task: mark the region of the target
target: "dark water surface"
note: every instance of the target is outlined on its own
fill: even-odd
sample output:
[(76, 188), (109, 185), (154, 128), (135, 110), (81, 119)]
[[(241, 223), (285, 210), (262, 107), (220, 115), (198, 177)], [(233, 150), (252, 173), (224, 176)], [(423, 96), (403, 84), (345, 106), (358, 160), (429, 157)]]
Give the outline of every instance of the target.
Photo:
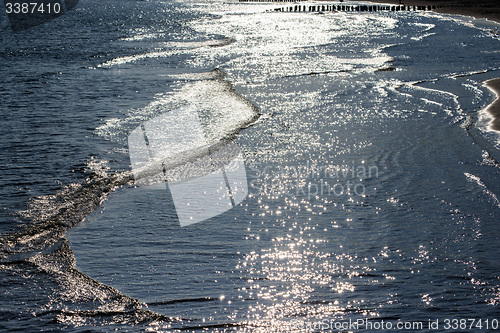
[[(500, 180), (498, 135), (488, 129), (488, 115), (480, 111), (494, 99), (481, 82), (499, 76), (500, 46), (495, 24), (426, 13), (264, 13), (274, 6), (213, 2), (109, 1), (82, 0), (73, 10), (52, 21), (14, 34), (3, 17), (0, 47), (0, 110), (3, 120), (0, 156), (1, 177), (0, 328), (6, 331), (212, 331), (347, 331), (334, 325), (359, 320), (374, 326), (359, 325), (349, 331), (395, 331), (380, 323), (416, 323), (429, 332), (429, 321), (439, 321), (438, 331), (447, 331), (447, 320), (474, 319), (475, 326), (462, 331), (493, 331), (499, 317), (500, 287)], [(175, 194), (168, 186), (140, 187), (133, 185), (127, 138), (131, 131), (151, 119), (188, 105), (203, 111), (199, 120), (207, 125), (209, 139), (217, 140), (232, 133), (245, 161), (249, 195), (235, 208), (200, 223), (181, 228), (173, 201)], [(260, 116), (250, 127), (240, 128), (243, 123), (255, 120), (256, 110)]]

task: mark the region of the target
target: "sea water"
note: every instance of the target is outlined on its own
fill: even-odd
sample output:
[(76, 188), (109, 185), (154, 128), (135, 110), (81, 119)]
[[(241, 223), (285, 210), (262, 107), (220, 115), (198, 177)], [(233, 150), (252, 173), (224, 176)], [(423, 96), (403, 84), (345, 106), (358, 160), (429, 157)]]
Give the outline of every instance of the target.
[[(446, 329), (467, 320), (467, 332), (498, 325), (500, 181), (498, 134), (488, 129), (489, 114), (481, 111), (495, 98), (481, 83), (499, 76), (500, 48), (497, 25), (490, 22), (423, 12), (370, 12), (288, 13), (266, 12), (278, 5), (225, 2), (107, 1), (82, 0), (74, 10), (44, 25), (13, 34), (3, 16), (1, 51), (2, 172), (1, 201), (2, 237), (0, 326), (3, 330), (44, 331), (239, 331), (391, 331), (400, 323), (419, 330)], [(198, 110), (209, 142), (230, 141), (243, 155), (248, 188), (247, 197), (233, 208), (201, 222), (181, 227), (171, 183), (141, 187), (132, 177), (128, 137), (133, 130), (156, 118), (187, 106)]]

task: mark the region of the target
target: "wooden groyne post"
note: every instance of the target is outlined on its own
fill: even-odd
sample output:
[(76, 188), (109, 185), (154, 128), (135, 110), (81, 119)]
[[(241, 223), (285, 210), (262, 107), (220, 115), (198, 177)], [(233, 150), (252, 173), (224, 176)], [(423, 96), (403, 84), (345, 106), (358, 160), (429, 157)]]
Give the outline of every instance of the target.
[[(394, 12), (398, 11), (424, 11), (436, 9), (439, 7), (435, 5), (419, 6), (393, 5), (356, 5), (334, 4), (315, 4), (313, 5), (296, 5), (288, 7), (280, 7), (268, 11), (283, 12), (333, 12), (337, 11), (350, 12), (367, 12), (390, 11)], [(299, 1), (291, 0), (243, 0), (239, 0), (239, 2), (292, 2), (296, 3)]]

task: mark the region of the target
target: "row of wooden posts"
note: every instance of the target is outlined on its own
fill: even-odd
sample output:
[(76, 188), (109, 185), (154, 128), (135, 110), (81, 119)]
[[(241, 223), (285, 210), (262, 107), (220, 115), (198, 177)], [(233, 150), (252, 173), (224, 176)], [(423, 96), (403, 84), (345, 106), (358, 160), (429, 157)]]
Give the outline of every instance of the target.
[(306, 0), (239, 0), (239, 2), (299, 2), (304, 1)]
[[(288, 7), (276, 8), (270, 11), (283, 12), (326, 12), (330, 11), (365, 12), (388, 11), (422, 11), (436, 9), (436, 6), (411, 6), (399, 5), (395, 6), (383, 5), (332, 5), (327, 4), (323, 5), (297, 5)], [(242, 0), (243, 3), (247, 0)]]
[[(277, 8), (268, 11), (285, 12), (315, 12), (338, 11), (364, 12), (387, 11), (423, 11), (446, 7), (470, 7), (485, 6), (482, 4), (463, 4), (437, 5), (417, 6), (395, 5), (351, 5), (329, 4), (322, 5), (316, 4), (318, 5), (296, 5), (292, 7), (287, 7)], [(286, 2), (299, 3), (308, 0), (237, 0), (240, 2), (265, 2), (269, 3), (276, 2)]]

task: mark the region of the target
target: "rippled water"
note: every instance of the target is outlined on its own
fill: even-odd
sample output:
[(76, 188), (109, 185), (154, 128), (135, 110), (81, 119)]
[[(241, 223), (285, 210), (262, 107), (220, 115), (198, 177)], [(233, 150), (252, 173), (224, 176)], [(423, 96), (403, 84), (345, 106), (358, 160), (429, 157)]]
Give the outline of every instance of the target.
[[(352, 13), (264, 13), (275, 5), (222, 3), (82, 1), (75, 10), (41, 27), (14, 35), (5, 28), (2, 33), (2, 97), (4, 124), (1, 158), (4, 169), (2, 191), (2, 233), (24, 222), (33, 225), (20, 232), (2, 235), (2, 324), (4, 328), (143, 331), (301, 331), (327, 330), (313, 325), (369, 319), (369, 323), (413, 321), (428, 325), (428, 321), (452, 319), (475, 318), (498, 320), (500, 180), (498, 136), (487, 128), (488, 115), (480, 111), (494, 98), (481, 82), (498, 76), (499, 42), (495, 24), (416, 12)], [(127, 139), (132, 130), (151, 119), (187, 105), (196, 106), (211, 141), (231, 135), (245, 158), (249, 195), (240, 205), (210, 219), (181, 229), (169, 187), (136, 187), (132, 181)]]

